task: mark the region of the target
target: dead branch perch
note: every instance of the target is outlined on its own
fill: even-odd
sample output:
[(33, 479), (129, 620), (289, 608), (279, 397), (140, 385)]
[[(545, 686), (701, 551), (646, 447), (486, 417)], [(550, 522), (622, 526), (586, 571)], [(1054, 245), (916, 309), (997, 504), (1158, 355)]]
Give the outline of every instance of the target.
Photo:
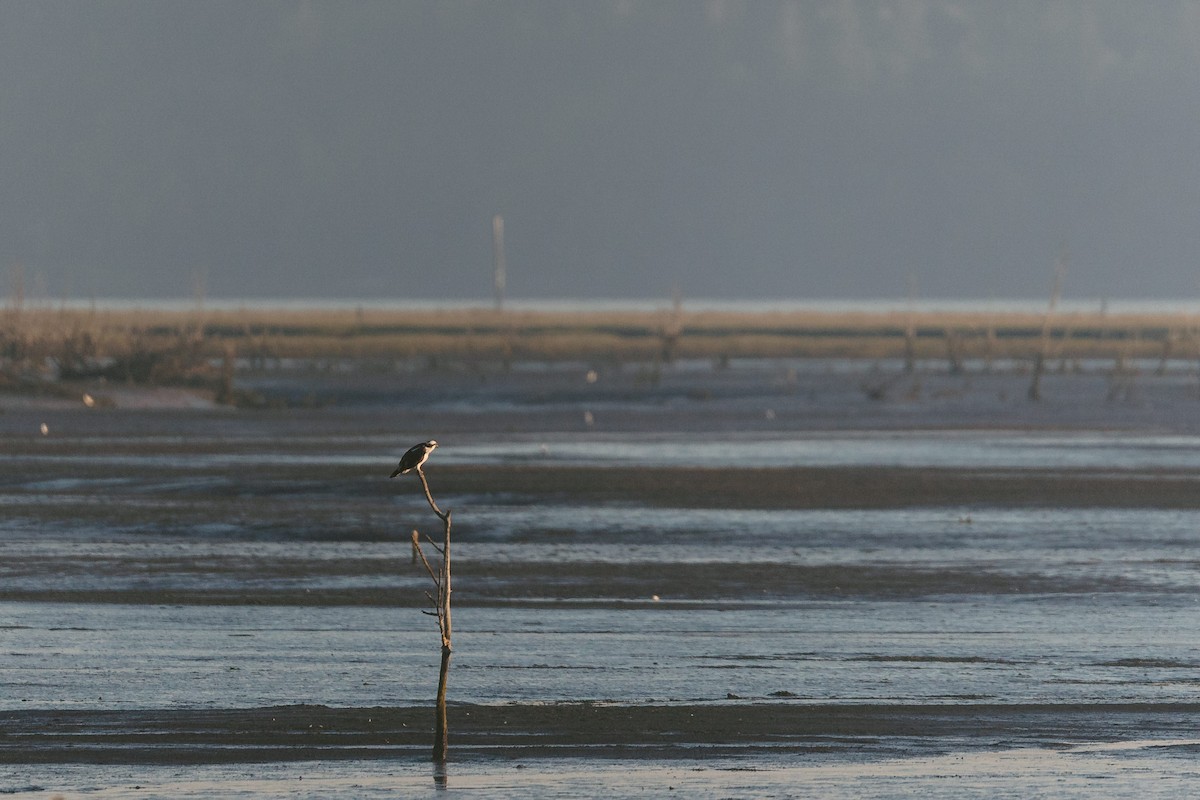
[(425, 592), (435, 610), (422, 612), (437, 617), (442, 646), (442, 653), (437, 694), (437, 705), (432, 760), (439, 763), (445, 763), (448, 746), (448, 733), (446, 703), (449, 664), (452, 650), (451, 597), (451, 569), (450, 546), (452, 517), (449, 508), (444, 513), (435, 502), (422, 468), (419, 463), (415, 468), (430, 507), (443, 524), (443, 539), (440, 546), (431, 540), (426, 541), (442, 555), (440, 567), (436, 572), (423, 552), (419, 534), (415, 529), (412, 534), (413, 561), (420, 560), (434, 584), (436, 595)]

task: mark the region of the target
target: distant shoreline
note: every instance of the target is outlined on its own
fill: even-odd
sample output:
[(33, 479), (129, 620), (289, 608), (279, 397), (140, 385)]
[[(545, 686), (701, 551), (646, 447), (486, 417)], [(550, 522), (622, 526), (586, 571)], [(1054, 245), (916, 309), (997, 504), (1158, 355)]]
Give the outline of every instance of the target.
[[(198, 311), (219, 312), (317, 311), (328, 312), (364, 310), (386, 312), (496, 310), (492, 298), (432, 298), (420, 299), (361, 297), (328, 298), (180, 297), (171, 298), (77, 297), (25, 297), (21, 305), (24, 310), (123, 311), (140, 310), (154, 312), (189, 313)], [(911, 301), (901, 298), (795, 298), (743, 299), (681, 298), (679, 306), (686, 313), (779, 314), (824, 313), (902, 313), (910, 310), (919, 313), (992, 314), (1044, 314), (1048, 301), (1044, 298), (918, 298)], [(514, 313), (574, 313), (651, 312), (671, 308), (676, 304), (669, 298), (605, 298), (589, 299), (555, 298), (538, 299), (516, 298), (506, 301), (504, 310)], [(1163, 315), (1200, 315), (1200, 296), (1193, 300), (1144, 298), (1138, 299), (1073, 298), (1060, 300), (1056, 309), (1060, 314)], [(10, 297), (3, 305), (3, 311), (11, 312), (15, 305)]]
[[(144, 367), (156, 385), (172, 385), (212, 367), (217, 359), (268, 366), (280, 359), (335, 359), (380, 363), (409, 359), (436, 359), (436, 366), (451, 362), (506, 365), (524, 361), (550, 362), (647, 363), (657, 368), (679, 359), (709, 359), (720, 366), (741, 358), (838, 358), (880, 360), (945, 360), (956, 373), (969, 360), (1043, 360), (1154, 358), (1200, 360), (1200, 313), (1185, 304), (1164, 304), (1155, 311), (1136, 311), (1136, 305), (1080, 310), (1068, 303), (1048, 315), (1044, 307), (1013, 310), (968, 304), (960, 309), (927, 310), (897, 302), (886, 306), (823, 304), (774, 311), (767, 302), (750, 311), (706, 310), (699, 304), (612, 309), (591, 305), (574, 310), (497, 310), (484, 307), (421, 305), (405, 307), (383, 300), (371, 305), (289, 308), (284, 300), (275, 306), (227, 310), (214, 302), (178, 307), (111, 308), (100, 305), (9, 306), (0, 315), (0, 345), (12, 361), (67, 364), (64, 377), (107, 370), (111, 379)], [(121, 358), (133, 363), (109, 368)]]

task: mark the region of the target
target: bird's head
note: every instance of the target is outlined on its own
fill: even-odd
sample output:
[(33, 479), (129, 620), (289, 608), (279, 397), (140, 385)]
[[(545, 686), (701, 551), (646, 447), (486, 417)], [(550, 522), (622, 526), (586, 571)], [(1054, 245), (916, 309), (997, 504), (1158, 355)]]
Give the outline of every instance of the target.
[(432, 450), (438, 448), (438, 442), (435, 440), (430, 440), (425, 442), (425, 446), (428, 450)]

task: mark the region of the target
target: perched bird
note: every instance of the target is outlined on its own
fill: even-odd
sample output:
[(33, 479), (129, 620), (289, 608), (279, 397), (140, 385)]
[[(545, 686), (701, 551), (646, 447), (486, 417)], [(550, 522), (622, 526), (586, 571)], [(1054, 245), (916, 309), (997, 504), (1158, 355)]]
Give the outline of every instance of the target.
[(411, 447), (402, 457), (396, 469), (390, 477), (394, 478), (398, 475), (405, 474), (417, 468), (418, 472), (429, 456), (438, 446), (437, 440), (430, 440)]

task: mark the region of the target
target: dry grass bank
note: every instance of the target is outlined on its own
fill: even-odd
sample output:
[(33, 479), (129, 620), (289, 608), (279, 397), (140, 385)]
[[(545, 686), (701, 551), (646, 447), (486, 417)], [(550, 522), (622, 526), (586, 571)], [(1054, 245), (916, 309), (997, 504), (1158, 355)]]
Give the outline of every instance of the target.
[(945, 359), (952, 362), (973, 359), (1032, 359), (1044, 348), (1047, 357), (1069, 359), (1200, 358), (1200, 321), (1189, 315), (1066, 313), (1054, 315), (1045, 328), (1043, 315), (1023, 313), (895, 312), (846, 312), (737, 313), (709, 311), (503, 312), (467, 307), (451, 310), (222, 310), (162, 311), (29, 308), (0, 313), (0, 369), (9, 379), (53, 368), (67, 375), (102, 374), (135, 382), (174, 383), (215, 378), (213, 363), (232, 356), (259, 362), (283, 358), (417, 359), (491, 361), (661, 361), (679, 358), (711, 359), (808, 357)]

